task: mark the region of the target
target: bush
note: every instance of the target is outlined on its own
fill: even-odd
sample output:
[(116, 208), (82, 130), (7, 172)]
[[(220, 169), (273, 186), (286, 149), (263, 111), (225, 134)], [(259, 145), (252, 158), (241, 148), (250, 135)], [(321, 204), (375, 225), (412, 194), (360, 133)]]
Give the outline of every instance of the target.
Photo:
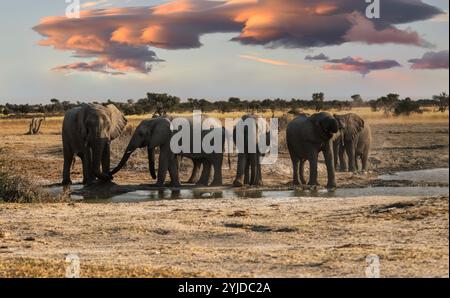
[(7, 161), (0, 156), (0, 201), (20, 203), (30, 203), (53, 202), (59, 202), (64, 201), (68, 198), (64, 194), (59, 196), (55, 196), (51, 194), (24, 177), (16, 174), (11, 174), (14, 170), (7, 166)]
[(419, 103), (411, 100), (410, 98), (407, 98), (403, 100), (399, 100), (394, 110), (395, 117), (396, 116), (404, 115), (408, 116), (413, 113), (422, 113), (422, 111)]

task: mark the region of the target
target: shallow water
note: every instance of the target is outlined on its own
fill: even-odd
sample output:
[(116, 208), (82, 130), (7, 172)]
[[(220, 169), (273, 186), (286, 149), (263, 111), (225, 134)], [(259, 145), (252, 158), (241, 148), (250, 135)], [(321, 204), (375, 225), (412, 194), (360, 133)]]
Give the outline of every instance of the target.
[(442, 183), (448, 183), (449, 179), (449, 168), (439, 168), (435, 169), (423, 170), (413, 171), (409, 171), (399, 172), (392, 174), (387, 175), (383, 175), (378, 178), (388, 181), (401, 180), (406, 180), (416, 182)]
[[(424, 187), (420, 186), (388, 187), (346, 188), (338, 189), (331, 191), (325, 189), (315, 190), (304, 190), (300, 189), (292, 190), (245, 190), (233, 188), (219, 188), (207, 189), (209, 188), (196, 189), (191, 186), (187, 186), (181, 189), (156, 189), (149, 185), (117, 185), (112, 183), (94, 188), (86, 189), (79, 185), (71, 186), (72, 193), (70, 197), (74, 200), (85, 200), (93, 203), (124, 202), (139, 202), (169, 200), (194, 199), (217, 199), (236, 198), (247, 199), (270, 198), (308, 197), (321, 198), (343, 198), (373, 196), (436, 196), (449, 195), (449, 187), (430, 186)], [(437, 169), (403, 172), (399, 172), (392, 175), (383, 175), (378, 178), (388, 181), (401, 180), (406, 180), (418, 182), (440, 183), (447, 184), (449, 175), (448, 168)], [(62, 187), (53, 187), (48, 190), (56, 194), (62, 192)]]
[(449, 195), (449, 187), (369, 187), (367, 188), (358, 188), (338, 189), (334, 191), (322, 190), (257, 190), (239, 190), (229, 189), (209, 191), (207, 190), (183, 189), (177, 190), (139, 190), (119, 194), (95, 193), (83, 193), (76, 191), (71, 197), (75, 200), (86, 200), (93, 203), (124, 202), (139, 202), (169, 200), (194, 199), (212, 199), (235, 198), (249, 199), (268, 198), (310, 197), (337, 198), (343, 198), (369, 196), (432, 196)]

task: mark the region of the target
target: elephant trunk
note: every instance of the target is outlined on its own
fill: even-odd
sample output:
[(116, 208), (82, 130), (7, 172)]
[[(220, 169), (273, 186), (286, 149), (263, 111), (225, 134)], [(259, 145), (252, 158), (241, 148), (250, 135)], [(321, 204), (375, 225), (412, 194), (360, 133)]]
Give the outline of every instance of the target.
[(128, 147), (123, 156), (120, 162), (119, 163), (110, 173), (111, 176), (115, 175), (117, 173), (125, 166), (131, 155), (135, 150), (132, 150)]
[(149, 170), (152, 178), (155, 179), (157, 178), (155, 168), (155, 155), (154, 148), (153, 148), (150, 146), (147, 147), (148, 154), (149, 166)]

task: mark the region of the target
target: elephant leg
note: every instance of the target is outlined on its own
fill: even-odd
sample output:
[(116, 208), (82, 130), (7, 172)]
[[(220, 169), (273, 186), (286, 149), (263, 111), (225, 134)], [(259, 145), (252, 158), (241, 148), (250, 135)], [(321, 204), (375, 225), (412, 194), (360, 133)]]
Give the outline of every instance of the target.
[(256, 154), (251, 154), (249, 159), (250, 167), (250, 185), (255, 186), (257, 185), (257, 179), (258, 179), (257, 175), (258, 171), (257, 166), (258, 160), (258, 155)]
[(172, 153), (170, 150), (170, 146), (166, 144), (165, 144), (160, 147), (160, 149), (159, 164), (157, 182), (157, 186), (159, 187), (163, 187), (168, 169), (169, 168), (169, 164), (170, 156)]
[(301, 159), (300, 161), (299, 174), (300, 178), (300, 182), (304, 185), (308, 182), (306, 182), (305, 173), (305, 160)]
[(64, 157), (63, 174), (63, 178), (62, 185), (68, 185), (72, 184), (72, 182), (70, 178), (70, 171), (74, 156), (73, 151), (68, 148), (64, 146), (63, 151)]
[(92, 169), (92, 159), (90, 149), (87, 149), (84, 153), (80, 154), (80, 157), (82, 161), (83, 173), (83, 184), (86, 185), (92, 185), (95, 180)]
[[(348, 170), (348, 162), (346, 158), (346, 150), (344, 146), (339, 146), (338, 152), (339, 156), (339, 159), (340, 167), (339, 167), (341, 172), (347, 172)], [(337, 169), (337, 167), (334, 168)]]
[(369, 171), (368, 170), (368, 166), (369, 166), (368, 162), (369, 154), (368, 150), (365, 150), (362, 156), (362, 170), (365, 172)]
[(171, 156), (169, 160), (169, 173), (171, 181), (170, 186), (173, 187), (179, 187), (181, 186), (179, 176), (179, 163), (178, 159), (175, 155), (171, 154)]
[(359, 155), (360, 154), (356, 155), (355, 160), (355, 169), (358, 173), (359, 169), (359, 162), (358, 160), (362, 157)]
[(103, 174), (108, 175), (109, 175), (110, 171), (110, 144), (108, 143), (105, 147), (102, 156), (102, 170)]
[(245, 164), (244, 181), (244, 185), (250, 185), (251, 167), (251, 163), (249, 155), (247, 153), (245, 160)]
[(291, 158), (293, 169), (293, 184), (296, 185), (301, 185), (301, 182), (299, 178), (299, 173), (300, 167), (299, 169), (300, 164), (300, 160), (295, 156), (291, 156)]
[(233, 183), (233, 186), (237, 187), (241, 187), (244, 186), (244, 176), (246, 168), (246, 155), (242, 153), (239, 153), (238, 155), (237, 170), (236, 177)]
[(212, 165), (210, 161), (208, 160), (204, 160), (203, 163), (203, 168), (201, 176), (199, 181), (197, 184), (197, 185), (202, 186), (208, 186), (211, 173), (211, 169)]
[(332, 189), (336, 187), (335, 173), (333, 151), (330, 143), (327, 143), (324, 148), (323, 153), (327, 169), (327, 173), (328, 179), (327, 187), (328, 189)]
[(257, 174), (256, 185), (259, 186), (263, 186), (262, 175), (262, 170), (261, 165), (260, 158), (258, 155), (257, 160)]
[(348, 159), (349, 168), (348, 168), (350, 172), (354, 172), (356, 169), (355, 164), (356, 158), (355, 149), (355, 145), (353, 141), (352, 143), (346, 146), (346, 150)]
[(196, 184), (194, 183), (198, 182), (199, 177), (198, 177), (199, 175), (202, 163), (200, 160), (195, 159), (194, 161), (193, 159), (193, 170), (191, 176), (188, 181), (187, 183), (192, 184)]
[(319, 185), (318, 180), (318, 157), (316, 153), (315, 155), (310, 157), (309, 160), (310, 172), (310, 176), (309, 185), (314, 186)]
[(223, 154), (217, 154), (213, 162), (214, 176), (211, 186), (222, 186), (223, 184), (222, 172), (223, 158)]

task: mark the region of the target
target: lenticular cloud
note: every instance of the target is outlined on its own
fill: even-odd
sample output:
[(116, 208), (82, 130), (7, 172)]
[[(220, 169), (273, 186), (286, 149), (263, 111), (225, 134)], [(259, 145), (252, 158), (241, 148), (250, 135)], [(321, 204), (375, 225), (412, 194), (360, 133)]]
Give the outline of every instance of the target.
[(431, 18), (443, 12), (438, 9), (419, 0), (383, 0), (383, 6), (390, 9), (384, 9), (382, 18), (377, 20), (368, 19), (364, 16), (367, 4), (360, 0), (232, 0), (226, 1), (190, 0), (178, 0), (163, 5), (144, 7), (111, 8), (82, 11), (80, 19), (71, 19), (64, 17), (46, 17), (33, 29), (45, 38), (39, 42), (43, 46), (51, 46), (58, 50), (69, 51), (76, 57), (89, 61), (56, 67), (56, 70), (75, 70), (117, 74), (132, 72), (147, 73), (151, 72), (151, 64), (162, 61), (152, 49), (156, 48), (171, 49), (186, 49), (201, 47), (200, 36), (210, 33), (237, 33), (232, 41), (250, 45), (261, 45), (271, 48), (281, 47), (290, 48), (300, 48), (319, 47), (342, 44), (348, 42), (360, 42), (370, 44), (395, 43), (422, 46), (430, 45), (416, 32), (398, 29), (396, 25)]

